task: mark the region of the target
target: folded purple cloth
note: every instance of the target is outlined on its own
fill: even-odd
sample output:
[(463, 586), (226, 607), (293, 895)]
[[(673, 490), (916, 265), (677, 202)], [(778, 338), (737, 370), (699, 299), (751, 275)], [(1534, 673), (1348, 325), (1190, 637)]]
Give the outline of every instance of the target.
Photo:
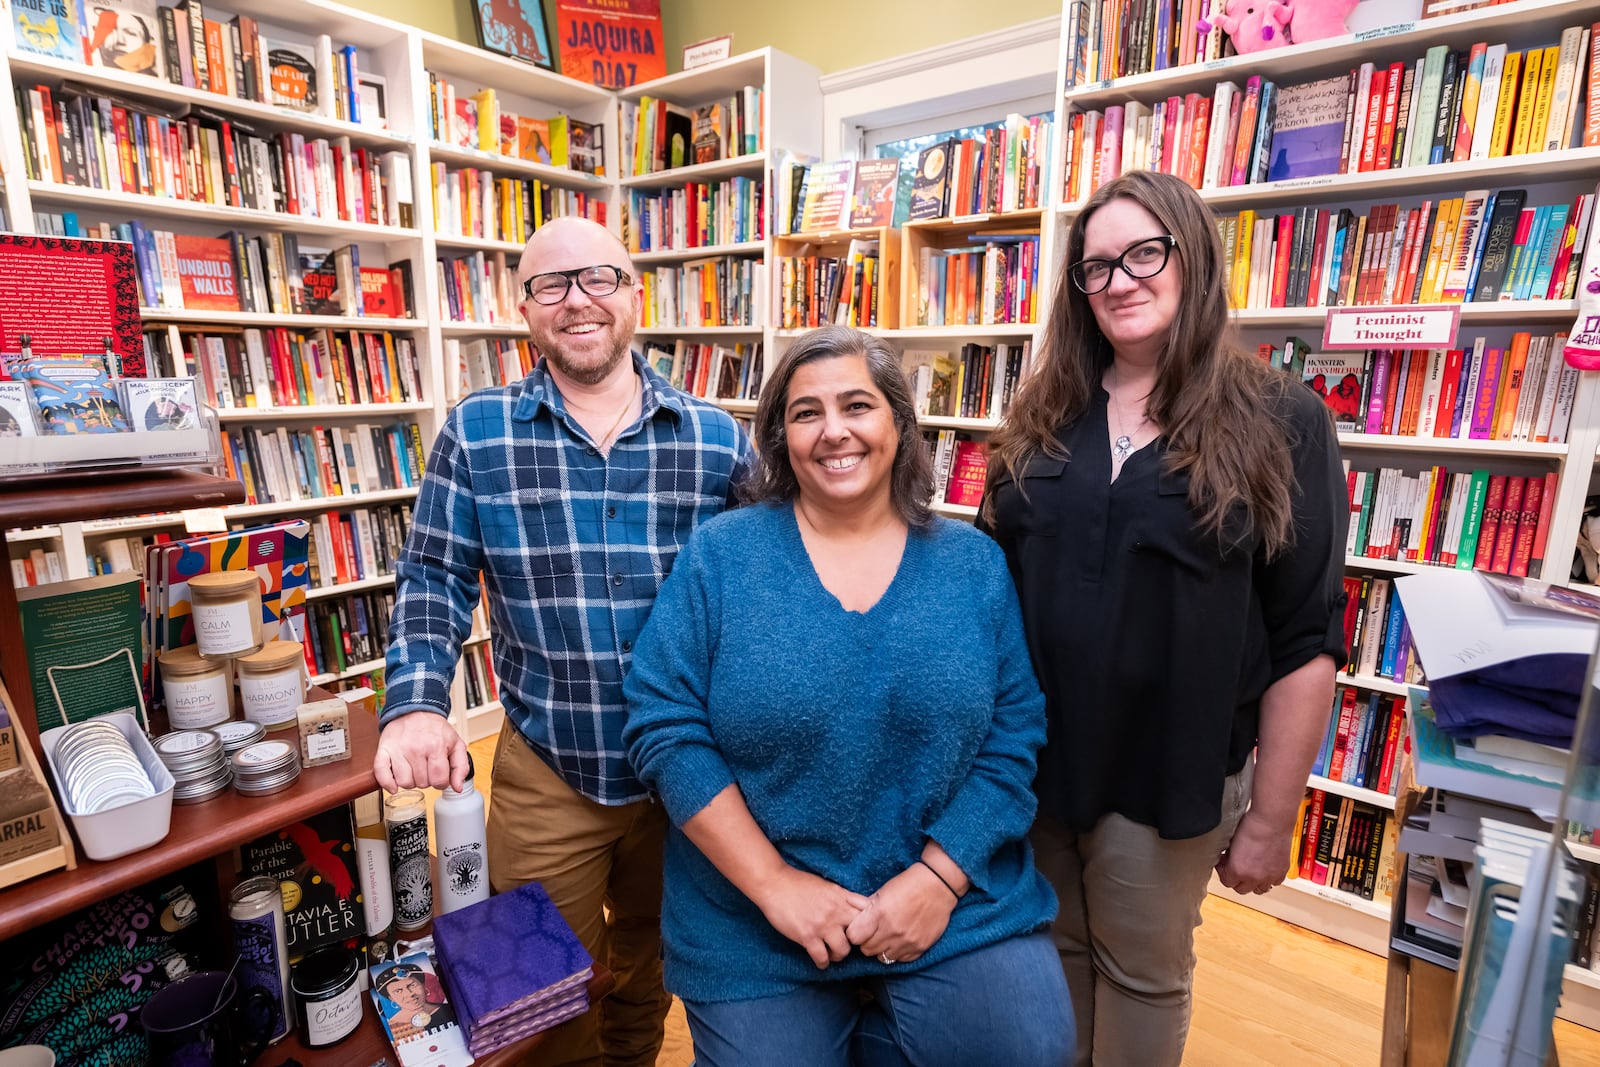
[(582, 993), (592, 970), (592, 959), (539, 884), (532, 882), (435, 919), (433, 935), (438, 966), (474, 1050), (480, 1029), (501, 1020), (538, 1016), (558, 1007), (566, 1008), (574, 990)]

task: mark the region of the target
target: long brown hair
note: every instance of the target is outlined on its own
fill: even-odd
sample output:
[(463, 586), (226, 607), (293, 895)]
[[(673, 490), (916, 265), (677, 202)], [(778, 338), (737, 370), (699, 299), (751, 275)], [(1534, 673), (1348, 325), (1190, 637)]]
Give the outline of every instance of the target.
[(1258, 533), (1272, 556), (1292, 541), (1291, 497), (1293, 474), (1287, 431), (1269, 402), (1289, 385), (1287, 377), (1241, 350), (1230, 318), (1221, 244), (1211, 212), (1184, 181), (1167, 174), (1135, 171), (1107, 183), (1094, 194), (1072, 225), (1034, 372), (1019, 391), (1003, 425), (992, 434), (987, 517), (993, 521), (993, 488), (1006, 478), (1018, 481), (1029, 457), (1039, 453), (1066, 459), (1057, 430), (1081, 416), (1097, 395), (1101, 378), (1113, 355), (1085, 295), (1072, 284), (1065, 267), (1083, 259), (1086, 226), (1097, 210), (1117, 198), (1129, 200), (1149, 211), (1174, 238), (1185, 274), (1179, 304), (1158, 362), (1156, 383), (1147, 401), (1148, 415), (1166, 436), (1166, 469), (1190, 475), (1189, 503), (1201, 529), (1223, 538), (1225, 522), (1235, 507), (1242, 504), (1246, 528), (1229, 523), (1229, 536)]
[(825, 359), (848, 356), (863, 356), (873, 385), (884, 395), (897, 429), (897, 447), (890, 478), (891, 503), (907, 525), (918, 529), (933, 521), (930, 507), (933, 485), (932, 463), (920, 435), (914, 402), (906, 375), (896, 351), (882, 339), (842, 325), (826, 325), (803, 334), (787, 350), (763, 385), (753, 427), (754, 445), (760, 461), (738, 489), (742, 503), (792, 501), (799, 495), (799, 484), (787, 451), (785, 420), (790, 382), (800, 366)]

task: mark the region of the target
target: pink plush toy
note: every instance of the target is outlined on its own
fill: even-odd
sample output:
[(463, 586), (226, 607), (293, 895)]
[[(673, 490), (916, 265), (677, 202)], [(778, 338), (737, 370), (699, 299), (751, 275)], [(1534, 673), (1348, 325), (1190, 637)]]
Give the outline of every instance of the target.
[(1216, 27), (1227, 33), (1238, 53), (1243, 54), (1260, 51), (1284, 45), (1342, 35), (1346, 32), (1345, 20), (1359, 0), (1290, 0), (1286, 4), (1275, 0), (1226, 0), (1222, 12), (1197, 23), (1199, 33), (1206, 34)]

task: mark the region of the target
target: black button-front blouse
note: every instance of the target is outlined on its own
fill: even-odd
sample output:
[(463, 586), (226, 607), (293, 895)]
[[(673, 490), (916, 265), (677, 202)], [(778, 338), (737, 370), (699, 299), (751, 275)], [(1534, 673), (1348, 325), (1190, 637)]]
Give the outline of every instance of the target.
[(1201, 532), (1187, 503), (1189, 478), (1163, 470), (1164, 438), (1130, 455), (1113, 484), (1104, 391), (1080, 418), (1058, 431), (1070, 460), (1034, 455), (1022, 473), (1023, 493), (1012, 479), (998, 482), (993, 526), (980, 522), (1003, 548), (1019, 593), (1032, 660), (1047, 699), (1048, 742), (1040, 754), (1036, 785), (1041, 811), (1082, 832), (1113, 811), (1176, 839), (1198, 836), (1218, 825), (1223, 779), (1243, 767), (1257, 739), (1260, 697), (1269, 685), (1323, 653), (1344, 660), (1342, 576), (1349, 503), (1335, 432), (1321, 401), (1310, 390), (1291, 385), (1274, 404), (1287, 429), (1295, 471), (1294, 545), (1268, 563), (1259, 536), (1238, 538), (1224, 551), (1214, 533)]

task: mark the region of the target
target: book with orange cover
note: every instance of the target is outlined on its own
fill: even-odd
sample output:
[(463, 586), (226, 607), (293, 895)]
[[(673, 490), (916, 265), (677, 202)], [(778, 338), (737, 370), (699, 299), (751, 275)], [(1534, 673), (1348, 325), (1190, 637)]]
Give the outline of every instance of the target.
[(1493, 429), (1490, 436), (1490, 440), (1510, 440), (1523, 383), (1532, 335), (1525, 331), (1520, 331), (1514, 335), (1501, 372), (1501, 385), (1496, 403)]

